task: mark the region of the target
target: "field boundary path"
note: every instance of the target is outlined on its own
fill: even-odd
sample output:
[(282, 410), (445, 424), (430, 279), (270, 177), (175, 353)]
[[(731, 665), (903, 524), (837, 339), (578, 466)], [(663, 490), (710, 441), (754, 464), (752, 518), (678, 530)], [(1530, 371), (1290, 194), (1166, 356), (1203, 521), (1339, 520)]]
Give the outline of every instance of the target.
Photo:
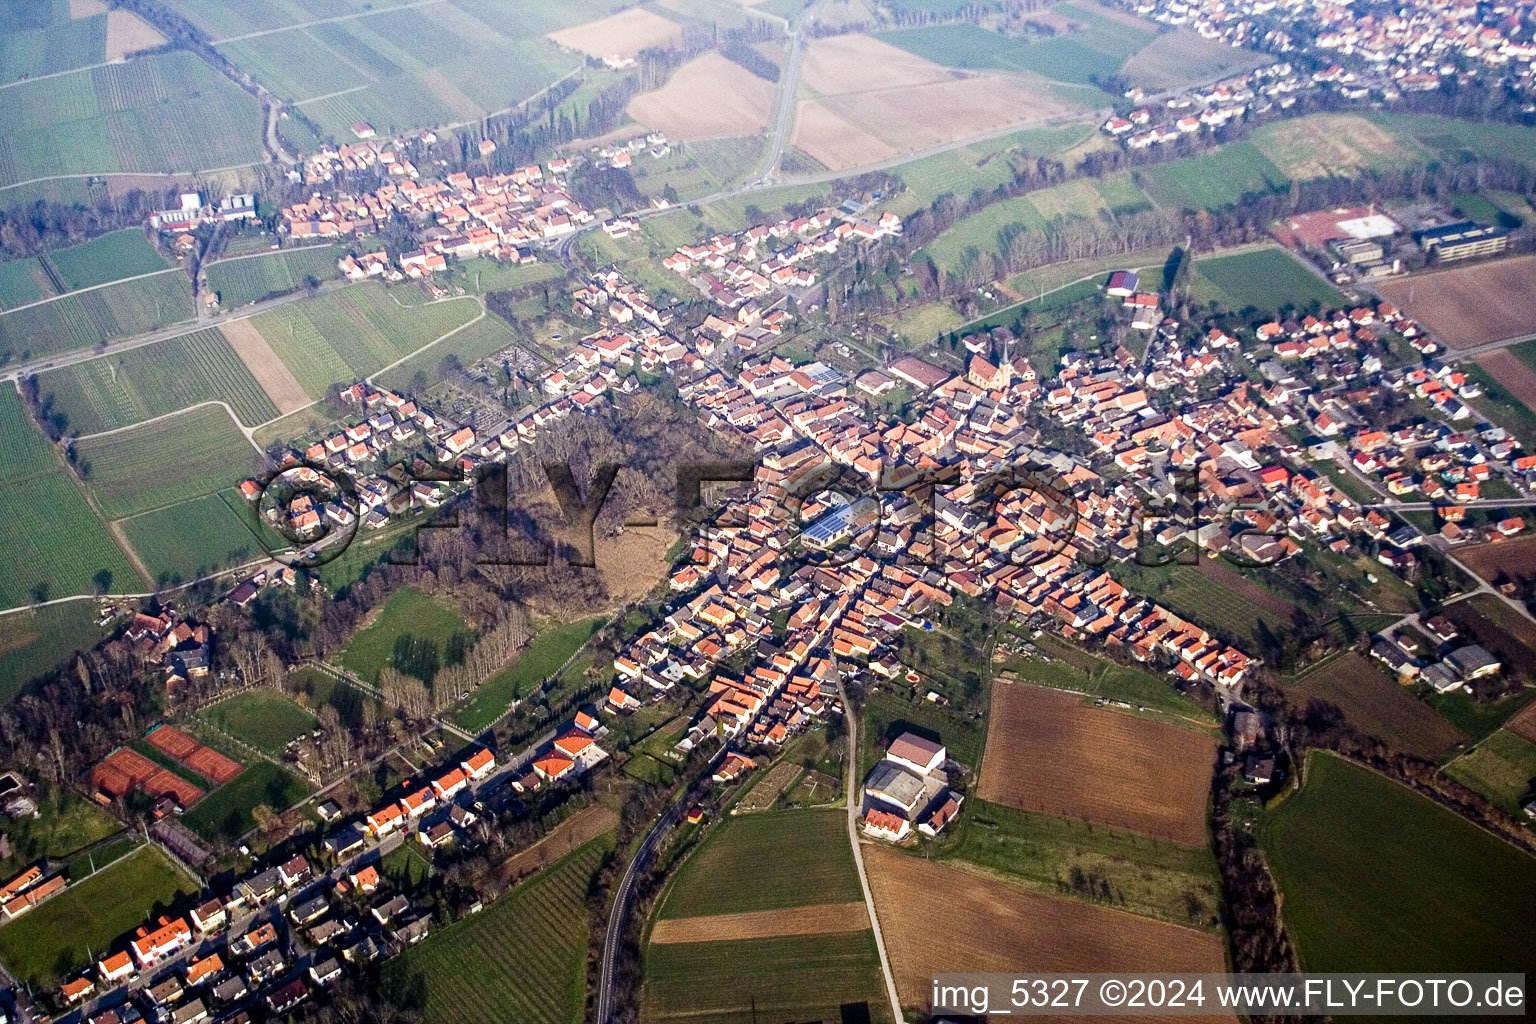
[(862, 853), (862, 845), (858, 837), (858, 812), (860, 803), (857, 799), (858, 789), (858, 723), (851, 710), (838, 668), (838, 696), (842, 704), (848, 742), (846, 779), (847, 831), (866, 908), (874, 938), (893, 1019), (897, 1022), (904, 1021), (898, 994)]

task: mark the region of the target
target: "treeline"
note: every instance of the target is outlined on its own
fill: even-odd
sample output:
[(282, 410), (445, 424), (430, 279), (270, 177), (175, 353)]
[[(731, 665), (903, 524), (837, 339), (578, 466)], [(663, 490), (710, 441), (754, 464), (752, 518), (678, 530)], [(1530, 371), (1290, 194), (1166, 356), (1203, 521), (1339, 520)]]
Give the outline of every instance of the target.
[(720, 47), (721, 54), (758, 77), (777, 84), (780, 77), (780, 67), (750, 45), (743, 42), (732, 42)]

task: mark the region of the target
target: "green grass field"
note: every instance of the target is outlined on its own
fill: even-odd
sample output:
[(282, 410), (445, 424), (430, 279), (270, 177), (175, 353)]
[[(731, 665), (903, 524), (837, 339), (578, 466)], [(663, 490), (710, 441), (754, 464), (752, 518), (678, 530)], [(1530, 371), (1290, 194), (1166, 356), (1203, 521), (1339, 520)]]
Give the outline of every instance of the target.
[(113, 284), (89, 291), (69, 294), (0, 314), (0, 359), (9, 360), (34, 358), (90, 346), (193, 319), (190, 282), (184, 273), (172, 270), (152, 276)]
[(721, 823), (716, 830), (682, 865), (660, 908), (658, 918), (667, 919), (766, 910), (859, 900), (862, 896), (846, 834), (846, 812), (834, 809), (766, 812), (731, 818)]
[(41, 393), (52, 400), (52, 410), (66, 418), (66, 431), (80, 435), (112, 430), (209, 401), (224, 401), (244, 424), (254, 425), (275, 418), (279, 412), (221, 332), (208, 328), (110, 356), (78, 363), (39, 376)]
[(377, 284), (363, 284), (261, 313), (251, 321), (313, 399), (322, 397), (329, 384), (351, 382), (378, 371), (481, 315), (476, 299), (465, 298), (412, 306), (402, 304), (397, 293)]
[(864, 931), (700, 943), (654, 944), (647, 947), (644, 960), (643, 1019), (650, 1021), (687, 1021), (691, 1024), (750, 1024), (757, 1021), (843, 1020), (843, 1006), (866, 1002), (870, 1021), (890, 1020), (872, 931)]
[(1173, 88), (1188, 82), (1209, 80), (1224, 74), (1246, 71), (1271, 62), (1273, 58), (1243, 48), (1230, 46), (1215, 40), (1208, 40), (1191, 30), (1183, 29), (1161, 34), (1128, 58), (1120, 68), (1120, 75), (1127, 81), (1151, 91)]
[(11, 850), (10, 855), (0, 861), (0, 875), (9, 878), (39, 859), (64, 860), (80, 850), (118, 832), (122, 827), (117, 821), (90, 801), (65, 788), (43, 789), (38, 800), (38, 816), (7, 820), (6, 833)]
[(1235, 255), (1198, 260), (1194, 268), (1193, 295), (1198, 301), (1219, 303), (1229, 310), (1241, 311), (1249, 309), (1270, 316), (1283, 310), (1303, 310), (1339, 308), (1345, 303), (1344, 297), (1324, 280), (1284, 250), (1272, 247)]
[(943, 854), (1008, 876), (1017, 884), (1042, 892), (1084, 899), (1177, 924), (1210, 929), (1216, 927), (1221, 889), (1214, 856), (1205, 847), (1188, 847), (1131, 832), (1019, 810), (974, 799), (967, 806), (954, 845)]
[(0, 85), (45, 75), (54, 74), (102, 62), (106, 56), (107, 18), (105, 13), (71, 20), (67, 10), (55, 11), (51, 2), (34, 4), (18, 3), (14, 6), (25, 12), (17, 21), (0, 27)]
[(1140, 168), (1134, 174), (1138, 183), (1154, 202), (1170, 212), (1204, 209), (1215, 210), (1239, 204), (1246, 194), (1270, 192), (1287, 186), (1290, 180), (1252, 142), (1242, 141), (1223, 146), (1213, 152), (1169, 163)]
[[(374, 620), (354, 636), (339, 657), (341, 665), (369, 682), (377, 682), (382, 669), (389, 665), (430, 682), (429, 673), (411, 672), (423, 658), (430, 659), (434, 672), (438, 658), (445, 656), (456, 641), (467, 642), (474, 633), (456, 611), (418, 590), (403, 588), (392, 593)], [(432, 645), (430, 656), (423, 648)]]
[[(1193, 701), (1173, 688), (1168, 678), (1102, 659), (1073, 647), (1071, 651), (1073, 662), (1058, 658), (1049, 662), (1037, 657), (1011, 658), (998, 667), (1015, 674), (1022, 681), (1037, 685), (1080, 692), (1096, 697), (1127, 702), (1184, 718), (1216, 724), (1215, 718)], [(1057, 654), (1057, 644), (1038, 643), (1051, 655)]]
[(282, 693), (269, 690), (256, 690), (242, 693), (216, 704), (204, 713), (206, 718), (220, 730), (273, 756), (280, 756), (291, 741), (308, 733), (316, 724), (315, 716)]
[(1307, 971), (1523, 971), (1536, 929), (1522, 893), (1536, 892), (1536, 860), (1393, 781), (1324, 753), (1312, 753), (1307, 760), (1304, 786), (1272, 814), (1264, 830), (1263, 845), (1285, 901), (1285, 922)]
[(231, 487), (251, 471), (258, 454), (235, 426), (228, 413), (216, 406), (206, 406), (115, 433), (83, 439), (76, 444), (77, 467), (106, 516), (117, 518), (172, 505)]
[(119, 946), (138, 925), (153, 921), (156, 914), (198, 890), (196, 884), (157, 850), (143, 848), (0, 928), (0, 961), (18, 980), (43, 990), (60, 984), (70, 973), (86, 964), (89, 956), (99, 957)]
[(530, 644), (514, 662), (487, 678), (449, 717), (466, 731), (478, 732), (488, 727), (506, 711), (511, 701), (528, 693), (569, 659), (606, 620), (600, 617), (564, 624), (548, 626), (537, 633)]
[(187, 172), (261, 163), (260, 112), (257, 101), (189, 51), (177, 51), (74, 72), (63, 76), (17, 84), (7, 89), (7, 102), (0, 106), (0, 188), (39, 177), (127, 172)]
[(97, 613), (93, 604), (87, 601), (75, 601), (0, 616), (0, 704), (4, 704), (20, 693), (31, 680), (61, 665), (79, 651), (92, 646), (108, 632), (96, 624)]
[(1475, 748), (1444, 768), (1447, 775), (1471, 789), (1484, 795), (1502, 809), (1518, 818), (1522, 815), (1521, 800), (1529, 796), (1536, 773), (1536, 745), (1513, 733), (1501, 729), (1486, 738)]
[(514, 343), (517, 339), (509, 325), (500, 316), (488, 315), (444, 340), (409, 358), (399, 365), (377, 377), (377, 381), (381, 386), (402, 389), (412, 389), (417, 373), (425, 374), (429, 383), (439, 379), (444, 360), (450, 357), (456, 359), (461, 367), (469, 367), (494, 352)]
[[(79, 245), (58, 250), (44, 255), (0, 264), (0, 311), (68, 292), (167, 269), (170, 263), (150, 243), (140, 229), (132, 228), (109, 233)], [(5, 40), (12, 37), (0, 36), (0, 51)]]
[(585, 1006), (588, 917), (586, 897), (589, 883), (611, 845), (611, 838), (599, 838), (579, 848), (482, 911), (444, 929), (389, 963), (385, 969), (386, 992), (396, 986), (419, 995), (424, 1024), (454, 1024), (468, 1020), (539, 1021), (545, 1024), (580, 1024)]
[(290, 292), (306, 286), (309, 280), (321, 282), (339, 277), (337, 261), (346, 251), (340, 245), (310, 246), (215, 262), (206, 267), (208, 287), (218, 295), (221, 309), (233, 309), (261, 299)]
[(206, 840), (236, 839), (257, 826), (252, 810), (262, 805), (280, 812), (308, 795), (313, 790), (292, 773), (265, 760), (252, 760), (238, 777), (205, 796), (181, 817), (182, 823)]
[(244, 502), (233, 488), (132, 516), (121, 521), (120, 526), (133, 550), (145, 564), (156, 583), (190, 581), (232, 565), (244, 564), (282, 546), (274, 540), (269, 549), (251, 528), (240, 507)]
[(7, 521), (10, 552), (0, 576), (0, 607), (10, 607), (38, 600), (92, 592), (102, 580), (107, 591), (132, 592), (139, 590), (142, 582), (68, 473), (28, 419), (19, 395), (10, 386), (0, 390), (0, 468), (7, 471), (0, 486), (0, 514)]

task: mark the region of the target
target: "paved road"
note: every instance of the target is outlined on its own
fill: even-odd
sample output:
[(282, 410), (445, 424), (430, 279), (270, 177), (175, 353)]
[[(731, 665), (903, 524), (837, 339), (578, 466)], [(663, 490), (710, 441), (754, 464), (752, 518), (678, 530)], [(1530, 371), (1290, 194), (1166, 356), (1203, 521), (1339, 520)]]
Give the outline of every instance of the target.
[(843, 707), (848, 745), (846, 775), (847, 830), (868, 915), (875, 940), (893, 1020), (900, 1021), (905, 1019), (901, 1011), (899, 995), (896, 987), (872, 893), (868, 880), (858, 833), (858, 817), (860, 808), (857, 746), (858, 728), (838, 671), (838, 694)]
[(798, 82), (807, 30), (827, 0), (818, 0), (806, 11), (792, 31), (786, 30), (791, 38), (778, 85), (779, 105), (767, 156), (761, 171), (752, 184), (763, 185), (771, 183), (775, 178), (793, 127), (798, 96)]

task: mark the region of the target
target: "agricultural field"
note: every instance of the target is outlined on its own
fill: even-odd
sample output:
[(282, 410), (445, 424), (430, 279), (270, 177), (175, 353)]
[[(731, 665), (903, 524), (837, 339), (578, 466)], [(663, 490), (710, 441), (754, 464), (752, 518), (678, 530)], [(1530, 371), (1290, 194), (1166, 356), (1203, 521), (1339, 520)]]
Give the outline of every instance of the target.
[(214, 705), (203, 712), (203, 717), (219, 730), (272, 756), (280, 756), (291, 741), (308, 733), (316, 724), (315, 716), (282, 693), (269, 690), (256, 690), (239, 694)]
[(392, 667), (417, 677), (428, 683), (439, 664), (453, 660), (454, 649), (461, 651), (472, 641), (473, 632), (456, 611), (418, 590), (403, 588), (392, 593), (373, 621), (355, 635), (338, 657), (341, 665), (369, 682), (376, 683), (383, 668)]
[(235, 779), (205, 796), (183, 815), (181, 820), (189, 829), (208, 840), (235, 840), (257, 826), (253, 810), (263, 806), (279, 813), (311, 793), (311, 788), (292, 773), (268, 761), (252, 760)]
[[(774, 86), (714, 51), (703, 55), (678, 68), (660, 89), (636, 96), (627, 107), (630, 117), (650, 129), (664, 132), (670, 138), (686, 142), (712, 138), (735, 138), (760, 132), (767, 126), (774, 99)], [(697, 102), (699, 96), (710, 96), (708, 105)]]
[[(1057, 20), (1058, 34), (1034, 39), (1009, 38), (976, 25), (962, 24), (936, 26), (879, 33), (880, 39), (937, 63), (959, 68), (1032, 72), (1052, 81), (1086, 85), (1098, 78), (1107, 78), (1157, 37), (1156, 26), (1091, 3), (1059, 3), (1049, 9)], [(1142, 62), (1159, 68), (1169, 61), (1156, 52)]]
[(399, 293), (378, 284), (363, 284), (259, 313), (251, 322), (312, 399), (319, 399), (331, 383), (348, 383), (373, 374), (483, 314), (476, 299), (470, 297), (410, 306), (401, 301)]
[(258, 424), (278, 416), (278, 410), (219, 328), (208, 328), (40, 374), (38, 384), (54, 415), (63, 418), (62, 429), (76, 436), (117, 429), (206, 402), (224, 401), (242, 423)]
[(1516, 159), (1536, 164), (1536, 129), (1526, 126), (1459, 120), (1447, 117), (1430, 115), (1380, 113), (1374, 112), (1366, 116), (1371, 122), (1395, 136), (1405, 145), (1412, 144), (1421, 148), (1432, 158), (1454, 162), (1463, 159)]
[(1221, 561), (1202, 558), (1198, 565), (1173, 564), (1155, 567), (1124, 565), (1116, 577), (1129, 588), (1147, 596), (1179, 615), (1249, 651), (1260, 650), (1265, 632), (1277, 636), (1284, 635), (1290, 626), (1293, 606), (1283, 598), (1244, 576)]
[(39, 600), (94, 592), (134, 592), (140, 589), (140, 579), (70, 475), (29, 420), (15, 389), (0, 387), (0, 436), (6, 440), (0, 448), (0, 470), (5, 471), (0, 487), (0, 514), (6, 517), (10, 555), (0, 576), (0, 607), (10, 607)]
[(446, 360), (455, 359), (460, 367), (470, 367), (485, 357), (518, 341), (511, 327), (500, 316), (488, 315), (449, 337), (409, 358), (390, 370), (378, 375), (377, 382), (380, 386), (417, 392), (425, 389), (418, 387), (417, 374), (425, 375), (428, 385), (440, 377)]
[(582, 56), (540, 36), (608, 15), (618, 5), (604, 0), (583, 0), (555, 5), (468, 0), (429, 4), (340, 2), (321, 6), (274, 2), (245, 5), (178, 1), (172, 5), (207, 28), (221, 52), (317, 124), (321, 137), (343, 142), (353, 141), (352, 124), (367, 121), (381, 137), (424, 128), (468, 124), (522, 102), (582, 67)]
[(0, 311), (69, 292), (168, 269), (169, 263), (136, 227), (109, 233), (79, 245), (54, 251), (45, 255), (0, 264)]
[(1043, 636), (1034, 642), (1053, 658), (994, 656), (995, 667), (1004, 678), (1078, 693), (1093, 697), (1124, 702), (1212, 727), (1218, 724), (1214, 715), (1174, 688), (1168, 678), (1099, 658), (1069, 645), (1064, 641), (1049, 641)]
[(0, 187), (46, 176), (144, 172), (186, 172), (260, 163), (263, 159), (260, 112), (257, 101), (190, 52), (176, 51), (9, 86), (0, 114)]
[(1189, 847), (1139, 834), (1041, 814), (1030, 813), (977, 799), (967, 805), (953, 844), (942, 857), (975, 865), (1031, 890), (1098, 903), (1175, 924), (1211, 930), (1217, 928), (1220, 887), (1216, 864), (1208, 847)]
[(1162, 33), (1127, 59), (1119, 69), (1120, 77), (1151, 92), (1172, 88), (1194, 81), (1203, 81), (1224, 75), (1245, 72), (1272, 62), (1274, 58), (1249, 50), (1206, 39), (1188, 28)]
[(61, 296), (0, 314), (0, 360), (25, 360), (90, 346), (194, 319), (190, 283), (184, 272), (169, 270), (155, 275)]
[[(903, 1008), (927, 1013), (932, 975), (938, 972), (1010, 971), (1026, 958), (1033, 972), (1107, 971), (1170, 972), (1219, 972), (1225, 969), (1224, 942), (1216, 933), (1185, 928), (1062, 897), (1029, 891), (999, 880), (876, 845), (866, 849), (864, 857), (885, 943)], [(944, 942), (934, 942), (934, 923), (943, 923)]]
[(1466, 739), (1461, 731), (1385, 673), (1378, 664), (1355, 652), (1346, 652), (1293, 681), (1284, 682), (1282, 686), (1288, 697), (1300, 706), (1313, 699), (1330, 702), (1340, 708), (1351, 722), (1367, 733), (1379, 737), (1398, 749), (1432, 760)]
[(76, 445), (76, 468), (107, 517), (120, 518), (219, 492), (231, 486), (252, 470), (258, 454), (222, 408), (216, 406), (205, 406), (113, 433), (81, 439)]
[(906, 163), (891, 171), (906, 185), (907, 191), (882, 206), (902, 216), (929, 205), (940, 195), (968, 196), (977, 189), (993, 189), (1012, 180), (1014, 173), (1013, 158), (1025, 159), (1058, 154), (1092, 136), (1091, 126), (1070, 126), (1029, 128), (1001, 139), (975, 144)]
[(107, 634), (107, 629), (97, 625), (97, 611), (90, 602), (79, 601), (46, 606), (0, 616), (0, 704), (7, 703), (21, 692), (29, 682), (66, 662), (76, 653), (92, 646)]
[(1139, 168), (1134, 173), (1137, 182), (1156, 204), (1171, 212), (1186, 210), (1216, 210), (1240, 204), (1246, 194), (1271, 192), (1288, 186), (1290, 180), (1250, 140), (1224, 145), (1213, 152), (1165, 164)]
[(1418, 147), (1383, 129), (1365, 117), (1353, 114), (1320, 114), (1306, 117), (1289, 119), (1266, 125), (1254, 132), (1253, 143), (1283, 175), (1294, 180), (1304, 181), (1357, 171), (1384, 169), (1418, 161), (1423, 157)]
[(1216, 737), (1124, 713), (1087, 706), (1071, 693), (999, 682), (993, 686), (986, 759), (977, 790), (979, 798), (1019, 809), (1094, 822), (1193, 846), (1205, 844), (1205, 821), (1211, 775), (1216, 756)]
[(862, 898), (846, 831), (846, 812), (840, 809), (824, 810), (806, 809), (745, 815), (728, 819), (682, 865), (661, 903), (657, 916), (664, 920), (845, 903)]
[(1536, 744), (1509, 729), (1502, 729), (1493, 733), (1471, 750), (1447, 765), (1444, 770), (1447, 776), (1483, 795), (1507, 813), (1518, 817), (1523, 814), (1523, 802), (1530, 799), (1533, 783), (1536, 779)]
[(531, 692), (575, 654), (606, 620), (598, 617), (565, 624), (550, 624), (537, 632), (527, 648), (510, 664), (487, 678), (474, 691), (449, 717), (466, 731), (478, 732), (488, 727), (505, 712), (512, 701)]
[(197, 891), (197, 884), (157, 850), (145, 847), (0, 928), (0, 961), (16, 979), (37, 989), (53, 989), (93, 955), (99, 957), (139, 926)]
[(1393, 279), (1377, 286), (1382, 295), (1443, 338), (1448, 345), (1460, 349), (1532, 333), (1531, 320), (1523, 311), (1536, 297), (1536, 256), (1527, 255)]
[(585, 1005), (588, 922), (586, 899), (589, 884), (612, 840), (598, 838), (512, 890), (483, 911), (438, 932), (387, 965), (384, 983), (420, 989), (424, 1024), (454, 1024), (466, 1020), (519, 1020), (580, 1023)]
[(1286, 925), (1307, 971), (1523, 971), (1536, 926), (1519, 894), (1536, 891), (1536, 860), (1394, 781), (1330, 755), (1316, 751), (1308, 755), (1301, 788), (1270, 815), (1260, 839), (1284, 899)]
[(1276, 314), (1283, 310), (1305, 311), (1338, 308), (1345, 303), (1344, 297), (1321, 277), (1284, 250), (1268, 247), (1238, 254), (1201, 259), (1195, 263), (1191, 293), (1199, 302), (1216, 303), (1229, 310), (1238, 311), (1250, 310), (1266, 315)]
[(308, 285), (310, 281), (321, 282), (339, 277), (337, 261), (346, 251), (342, 246), (318, 245), (221, 260), (206, 266), (207, 287), (218, 295), (221, 308), (232, 309), (266, 298), (291, 292)]
[(233, 488), (134, 515), (117, 523), (129, 544), (142, 561), (157, 584), (198, 579), (227, 567), (251, 561), (283, 546), (275, 537), (267, 545), (253, 530), (240, 508), (243, 500)]
[(850, 1004), (867, 1006), (869, 1022), (888, 1022), (890, 1015), (872, 931), (866, 929), (691, 943), (651, 943), (644, 957), (643, 1019), (656, 1022), (685, 1021), (700, 1024), (744, 1024), (764, 1020), (840, 1020)]

